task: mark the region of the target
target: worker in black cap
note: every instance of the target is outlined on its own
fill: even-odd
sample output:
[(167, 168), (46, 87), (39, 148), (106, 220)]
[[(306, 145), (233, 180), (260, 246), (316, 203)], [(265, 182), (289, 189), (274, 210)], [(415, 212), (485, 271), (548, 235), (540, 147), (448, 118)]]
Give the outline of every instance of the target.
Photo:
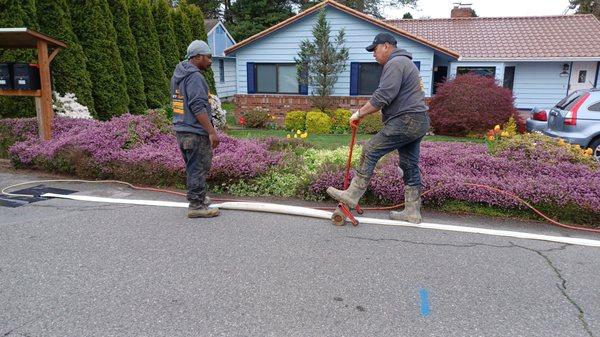
[(405, 200), (405, 209), (400, 212), (390, 211), (390, 218), (397, 220), (415, 223), (420, 223), (422, 219), (420, 209), (421, 178), (419, 168), (420, 143), (428, 130), (430, 123), (424, 98), (419, 70), (413, 62), (411, 53), (397, 47), (397, 42), (393, 35), (386, 33), (381, 33), (376, 35), (372, 44), (366, 48), (383, 67), (378, 87), (369, 101), (352, 115), (350, 119), (351, 123), (359, 121), (366, 116), (381, 110), (384, 127), (366, 143), (363, 148), (360, 165), (347, 190), (339, 190), (332, 187), (327, 188), (327, 192), (332, 198), (345, 203), (353, 209), (366, 190), (376, 165), (380, 158), (393, 151), (399, 151), (399, 165), (404, 184)]

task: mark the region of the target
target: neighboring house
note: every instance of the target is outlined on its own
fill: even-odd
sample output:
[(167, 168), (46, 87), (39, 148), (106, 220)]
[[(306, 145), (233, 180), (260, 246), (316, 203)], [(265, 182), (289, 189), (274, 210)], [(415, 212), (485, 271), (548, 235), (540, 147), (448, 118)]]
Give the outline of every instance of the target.
[(493, 76), (502, 84), (513, 91), (516, 107), (520, 109), (530, 109), (534, 107), (551, 107), (570, 92), (599, 86), (598, 82), (600, 62), (600, 22), (594, 15), (581, 15), (491, 18), (481, 17), (415, 20), (395, 20), (388, 23), (458, 52), (460, 56), (459, 61), (439, 62), (434, 63), (434, 83), (447, 76), (451, 77), (470, 71)]
[(324, 7), (334, 36), (342, 27), (346, 33), (346, 47), (350, 49), (347, 69), (340, 75), (333, 92), (340, 107), (356, 108), (365, 102), (377, 86), (381, 68), (364, 48), (371, 43), (376, 34), (383, 31), (391, 32), (398, 41), (398, 46), (412, 53), (414, 62), (420, 70), (426, 96), (431, 97), (435, 92), (436, 84), (459, 73), (472, 71), (493, 76), (503, 85), (514, 90), (517, 107), (523, 109), (554, 104), (570, 91), (584, 87), (598, 86), (600, 51), (600, 23), (593, 15), (578, 15), (547, 17), (501, 18), (465, 18), (380, 21), (331, 0), (327, 0), (315, 6), (228, 48), (224, 54), (236, 57), (237, 92), (236, 101), (240, 110), (261, 106), (280, 116), (289, 110), (309, 108), (311, 88), (302, 87), (297, 83), (294, 58), (298, 55), (300, 41), (313, 38), (311, 30), (316, 20), (316, 13)]
[(236, 93), (236, 82), (235, 57), (226, 56), (224, 52), (226, 48), (233, 46), (235, 42), (233, 38), (220, 20), (207, 19), (205, 22), (205, 27), (207, 34), (208, 43), (213, 53), (213, 59), (212, 68), (218, 96), (221, 100), (233, 98)]

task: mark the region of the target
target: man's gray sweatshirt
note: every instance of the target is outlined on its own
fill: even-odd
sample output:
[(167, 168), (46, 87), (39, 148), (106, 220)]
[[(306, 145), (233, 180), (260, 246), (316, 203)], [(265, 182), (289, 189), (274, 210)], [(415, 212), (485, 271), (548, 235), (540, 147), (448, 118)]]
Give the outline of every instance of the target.
[(390, 54), (387, 62), (383, 67), (378, 87), (373, 94), (370, 103), (374, 106), (381, 109), (384, 123), (391, 119), (407, 113), (417, 113), (426, 112), (428, 108), (424, 101), (424, 92), (422, 91), (420, 74), (418, 69), (412, 60), (412, 55), (404, 49), (397, 49)]
[(175, 70), (171, 79), (171, 95), (172, 101), (183, 99), (183, 114), (174, 113), (173, 118), (174, 130), (177, 132), (186, 132), (195, 133), (201, 135), (208, 135), (208, 133), (197, 120), (196, 116), (203, 113), (208, 115), (209, 119), (212, 124), (212, 112), (208, 97), (208, 85), (199, 69), (188, 61), (182, 61), (177, 65)]

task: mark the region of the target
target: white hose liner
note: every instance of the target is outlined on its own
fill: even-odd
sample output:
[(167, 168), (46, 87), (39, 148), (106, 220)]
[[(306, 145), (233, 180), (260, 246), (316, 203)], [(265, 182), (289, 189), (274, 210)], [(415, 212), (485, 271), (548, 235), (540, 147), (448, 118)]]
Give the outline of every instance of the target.
[[(525, 239), (546, 241), (577, 245), (595, 247), (600, 247), (600, 241), (580, 238), (553, 236), (521, 232), (449, 225), (430, 223), (425, 223), (415, 224), (393, 220), (361, 217), (355, 217), (362, 224), (408, 227), (469, 233)], [(331, 220), (332, 212), (303, 207), (283, 205), (279, 204), (246, 202), (226, 202), (218, 204), (214, 204), (210, 206), (226, 210), (252, 211), (301, 216)], [(50, 193), (45, 193), (41, 197), (68, 199), (72, 200), (120, 204), (139, 205), (169, 207), (187, 208), (189, 204), (186, 202), (178, 202), (128, 199), (122, 199), (75, 195), (66, 195)]]

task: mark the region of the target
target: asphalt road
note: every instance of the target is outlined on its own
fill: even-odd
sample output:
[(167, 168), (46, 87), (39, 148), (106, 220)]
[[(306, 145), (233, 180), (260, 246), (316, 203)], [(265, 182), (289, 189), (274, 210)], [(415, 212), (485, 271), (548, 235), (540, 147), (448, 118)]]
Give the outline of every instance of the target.
[[(224, 210), (219, 218), (210, 219), (186, 219), (185, 209), (91, 203), (53, 199), (13, 208), (0, 207), (0, 336), (600, 336), (600, 248), (463, 233), (370, 225), (334, 227), (328, 221), (289, 216)], [(427, 220), (433, 222), (589, 238), (600, 240), (600, 236), (565, 231), (535, 223), (428, 213)], [(184, 201), (175, 196), (135, 191), (115, 185), (56, 184), (52, 186), (78, 190), (79, 194), (109, 197)], [(0, 172), (0, 186), (37, 178), (34, 174)], [(385, 217), (385, 213), (373, 213), (369, 216)]]

